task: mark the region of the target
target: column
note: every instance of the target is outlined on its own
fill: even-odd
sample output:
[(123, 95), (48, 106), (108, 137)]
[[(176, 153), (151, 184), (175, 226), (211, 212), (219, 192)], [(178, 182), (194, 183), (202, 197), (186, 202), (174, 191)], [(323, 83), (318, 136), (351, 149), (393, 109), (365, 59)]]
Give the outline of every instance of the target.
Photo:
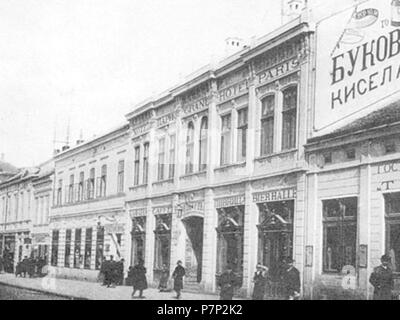
[(86, 235), (86, 227), (85, 227), (81, 229), (81, 241), (80, 252), (80, 256), (82, 257), (81, 261), (83, 262), (79, 266), (80, 269), (84, 269), (84, 261), (85, 253)]
[(253, 289), (253, 283), (252, 281), (256, 266), (258, 262), (258, 231), (257, 227), (259, 219), (259, 211), (257, 205), (253, 202), (252, 195), (252, 187), (250, 182), (246, 183), (245, 198), (244, 232), (243, 269), (243, 293), (250, 297)]
[(152, 212), (151, 201), (148, 201), (147, 208), (146, 228), (145, 243), (145, 266), (148, 271), (147, 276), (149, 283), (153, 283), (154, 279), (154, 263), (155, 241), (155, 232), (154, 234), (155, 226), (155, 217)]
[(214, 292), (216, 289), (216, 274), (217, 234), (216, 230), (218, 221), (217, 216), (217, 212), (214, 207), (214, 195), (213, 190), (210, 188), (205, 190), (205, 215), (204, 220), (203, 243), (203, 254), (202, 277), (202, 283), (203, 287), (206, 292)]

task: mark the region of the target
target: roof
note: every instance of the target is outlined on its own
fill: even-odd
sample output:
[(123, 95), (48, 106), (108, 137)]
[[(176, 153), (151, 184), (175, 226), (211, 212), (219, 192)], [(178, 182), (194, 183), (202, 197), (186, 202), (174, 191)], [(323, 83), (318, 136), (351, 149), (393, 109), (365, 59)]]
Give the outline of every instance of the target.
[(17, 168), (10, 164), (6, 162), (2, 161), (0, 161), (0, 174), (3, 173), (15, 173), (19, 170)]
[(344, 126), (328, 134), (312, 138), (308, 140), (308, 143), (311, 143), (338, 137), (359, 132), (373, 129), (384, 126), (388, 126), (400, 122), (400, 100), (392, 103), (387, 106), (375, 111)]

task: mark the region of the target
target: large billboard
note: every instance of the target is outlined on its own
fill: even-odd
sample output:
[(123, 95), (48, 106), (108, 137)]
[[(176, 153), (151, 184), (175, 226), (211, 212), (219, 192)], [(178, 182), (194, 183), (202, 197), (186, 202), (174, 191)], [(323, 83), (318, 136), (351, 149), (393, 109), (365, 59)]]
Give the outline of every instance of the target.
[(379, 102), (400, 92), (400, 0), (369, 0), (355, 2), (354, 6), (347, 9), (317, 23), (317, 44), (315, 117), (314, 126), (317, 131), (329, 128), (347, 118), (352, 118), (362, 110), (372, 110)]

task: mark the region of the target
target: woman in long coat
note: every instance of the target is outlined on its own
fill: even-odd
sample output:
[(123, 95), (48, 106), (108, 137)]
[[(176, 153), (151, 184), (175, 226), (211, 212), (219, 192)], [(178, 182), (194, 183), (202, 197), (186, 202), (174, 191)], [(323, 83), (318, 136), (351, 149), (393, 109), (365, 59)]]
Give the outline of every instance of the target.
[(179, 260), (177, 263), (177, 266), (174, 271), (172, 275), (172, 277), (174, 280), (174, 292), (175, 290), (177, 294), (176, 298), (179, 299), (181, 295), (181, 291), (183, 288), (183, 278), (185, 275), (185, 270), (182, 266), (182, 261)]
[(147, 289), (148, 285), (147, 286), (146, 272), (146, 268), (144, 267), (144, 263), (141, 259), (138, 264), (132, 269), (132, 278), (133, 288), (132, 299), (137, 291), (139, 291), (139, 298), (144, 298), (143, 294), (143, 290)]
[(257, 271), (256, 271), (253, 279), (254, 283), (254, 289), (252, 299), (255, 300), (264, 300), (265, 292), (266, 292), (267, 280), (268, 280), (267, 275), (268, 268), (264, 267), (260, 264), (258, 265), (257, 266)]

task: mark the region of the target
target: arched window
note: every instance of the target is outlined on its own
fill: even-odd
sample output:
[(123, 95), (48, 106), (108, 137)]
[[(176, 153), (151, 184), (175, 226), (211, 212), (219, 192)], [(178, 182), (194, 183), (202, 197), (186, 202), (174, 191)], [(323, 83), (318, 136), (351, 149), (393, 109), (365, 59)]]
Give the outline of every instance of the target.
[(274, 144), (273, 145), (274, 138), (274, 122), (275, 116), (274, 118), (275, 106), (275, 95), (269, 95), (262, 100), (261, 128), (261, 156), (265, 156), (273, 154)]
[(297, 86), (293, 86), (283, 91), (283, 96), (282, 119), (282, 150), (288, 150), (296, 148), (296, 133), (297, 111)]
[(193, 169), (194, 151), (194, 126), (193, 122), (189, 122), (187, 131), (186, 142), (186, 165), (185, 174), (189, 174), (193, 173)]
[(107, 165), (103, 165), (101, 168), (100, 188), (100, 197), (105, 197), (106, 195), (106, 191), (107, 173)]
[(207, 168), (207, 141), (208, 123), (208, 119), (207, 117), (203, 117), (201, 121), (200, 133), (199, 146), (199, 171), (205, 171)]

